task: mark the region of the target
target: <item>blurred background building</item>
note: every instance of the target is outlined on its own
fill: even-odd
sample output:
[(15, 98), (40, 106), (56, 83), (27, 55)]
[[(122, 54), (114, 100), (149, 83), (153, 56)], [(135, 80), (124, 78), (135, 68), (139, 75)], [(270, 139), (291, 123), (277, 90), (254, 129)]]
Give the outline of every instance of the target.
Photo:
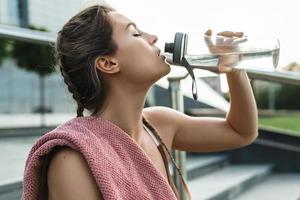
[[(57, 32), (63, 24), (73, 13), (77, 12), (85, 1), (86, 0), (68, 0), (64, 1), (56, 0), (49, 1), (33, 0), (0, 0), (0, 24), (15, 26), (27, 27), (30, 25), (37, 27), (42, 27), (52, 32)], [(0, 68), (0, 113), (22, 113), (35, 112), (39, 105), (39, 78), (37, 74), (33, 72), (29, 72), (18, 68), (14, 60), (15, 59), (7, 58), (2, 64)], [(74, 105), (72, 102), (71, 98), (68, 94), (60, 76), (57, 72), (45, 77), (45, 109), (52, 112), (70, 112), (74, 111)]]
[(57, 31), (65, 21), (82, 7), (86, 0), (63, 0), (65, 1), (57, 0), (48, 1), (34, 0), (0, 0), (0, 23), (3, 24), (19, 26), (26, 26), (29, 24), (37, 26), (42, 26), (46, 27), (50, 31)]

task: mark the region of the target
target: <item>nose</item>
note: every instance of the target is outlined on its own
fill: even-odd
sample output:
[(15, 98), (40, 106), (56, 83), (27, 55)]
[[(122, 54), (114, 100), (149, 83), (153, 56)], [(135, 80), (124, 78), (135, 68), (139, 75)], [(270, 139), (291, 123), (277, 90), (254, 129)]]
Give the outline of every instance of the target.
[(149, 40), (150, 44), (155, 44), (157, 42), (158, 38), (156, 35), (150, 35)]

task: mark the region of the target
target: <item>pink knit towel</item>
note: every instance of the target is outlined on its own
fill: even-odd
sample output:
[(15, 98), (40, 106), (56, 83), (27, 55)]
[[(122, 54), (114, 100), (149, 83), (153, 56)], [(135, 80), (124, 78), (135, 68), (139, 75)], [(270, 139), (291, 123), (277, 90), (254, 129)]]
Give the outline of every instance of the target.
[(77, 117), (59, 126), (55, 129), (42, 136), (34, 145), (31, 150), (27, 159), (24, 174), (22, 200), (38, 200), (39, 187), (41, 182), (41, 172), (43, 157), (50, 152), (51, 149), (56, 146), (67, 146), (81, 152), (87, 162), (99, 189), (105, 200), (138, 200), (142, 199), (165, 200), (176, 200), (176, 197), (171, 187), (160, 171), (156, 168), (150, 159), (132, 138), (120, 128), (111, 122), (99, 117)]

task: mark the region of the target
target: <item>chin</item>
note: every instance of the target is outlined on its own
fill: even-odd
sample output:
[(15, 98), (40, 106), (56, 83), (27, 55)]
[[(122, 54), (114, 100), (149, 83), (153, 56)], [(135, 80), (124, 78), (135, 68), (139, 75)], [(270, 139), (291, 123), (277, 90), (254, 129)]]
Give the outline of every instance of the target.
[(166, 69), (165, 72), (164, 76), (170, 73), (171, 69), (171, 66), (167, 63), (163, 63), (167, 66), (163, 67)]
[(170, 73), (171, 69), (170, 65), (167, 63), (161, 63), (157, 65), (150, 68), (156, 70), (152, 72), (154, 73), (151, 79), (151, 82), (154, 83), (159, 80), (165, 76)]
[(161, 69), (164, 69), (162, 70), (161, 71), (157, 80), (158, 80), (169, 74), (171, 70), (171, 68), (169, 64), (165, 63), (162, 67)]

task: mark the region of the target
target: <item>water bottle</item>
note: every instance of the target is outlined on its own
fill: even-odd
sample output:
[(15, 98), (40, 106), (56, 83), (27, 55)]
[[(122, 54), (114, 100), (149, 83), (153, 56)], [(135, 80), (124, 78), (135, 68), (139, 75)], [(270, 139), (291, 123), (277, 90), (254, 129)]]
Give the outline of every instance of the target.
[(197, 89), (193, 69), (201, 69), (208, 70), (212, 72), (219, 73), (221, 67), (229, 67), (233, 70), (258, 71), (271, 72), (277, 69), (279, 59), (280, 49), (280, 44), (278, 39), (260, 39), (260, 40), (243, 36), (239, 37), (229, 37), (217, 35), (213, 37), (209, 34), (205, 36), (197, 35), (199, 36), (192, 35), (192, 37), (185, 33), (176, 32), (174, 42), (170, 43), (165, 43), (165, 53), (166, 61), (172, 65), (184, 66), (187, 69), (193, 80), (192, 89), (194, 99), (197, 99)]

